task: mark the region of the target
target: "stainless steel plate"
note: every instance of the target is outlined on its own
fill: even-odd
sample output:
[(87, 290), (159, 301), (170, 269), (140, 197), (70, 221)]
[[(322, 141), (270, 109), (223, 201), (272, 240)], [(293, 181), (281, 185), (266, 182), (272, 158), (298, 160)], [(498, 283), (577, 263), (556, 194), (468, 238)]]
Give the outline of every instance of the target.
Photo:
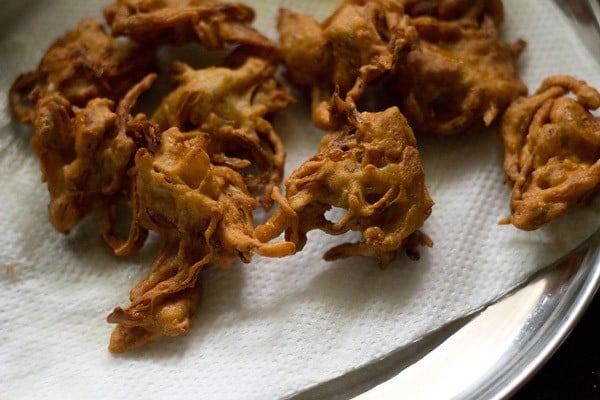
[(457, 321), (444, 329), (425, 338), (408, 351), (400, 351), (352, 373), (321, 385), (294, 397), (294, 400), (319, 398), (367, 400), (382, 400), (404, 398), (421, 399), (499, 399), (508, 397), (547, 361), (572, 330), (588, 306), (600, 286), (600, 230), (573, 252), (537, 274), (522, 287), (474, 316), (465, 320)]

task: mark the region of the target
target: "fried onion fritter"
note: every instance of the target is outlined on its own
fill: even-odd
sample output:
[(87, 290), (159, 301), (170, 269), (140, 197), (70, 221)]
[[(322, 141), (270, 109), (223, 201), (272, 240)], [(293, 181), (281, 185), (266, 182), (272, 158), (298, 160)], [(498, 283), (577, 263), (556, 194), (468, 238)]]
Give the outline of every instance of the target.
[[(151, 273), (131, 290), (130, 295), (132, 305), (126, 309), (117, 307), (107, 318), (107, 322), (117, 324), (111, 335), (109, 345), (109, 351), (113, 353), (120, 353), (134, 349), (163, 336), (177, 336), (188, 332), (190, 321), (196, 310), (200, 296), (200, 280), (199, 271), (204, 264), (196, 266), (195, 258), (187, 253), (186, 243), (178, 246), (176, 242), (166, 242), (163, 246), (158, 257), (153, 264)], [(190, 283), (186, 289), (181, 281), (187, 278), (186, 274), (195, 275), (189, 277)]]
[(83, 19), (76, 29), (70, 31), (53, 43), (43, 57), (35, 71), (25, 73), (18, 77), (11, 87), (9, 94), (11, 109), (16, 119), (23, 123), (34, 123), (36, 104), (47, 95), (58, 94), (77, 107), (85, 107), (88, 101), (97, 98), (106, 98), (117, 101), (137, 82), (153, 69), (154, 63), (154, 50), (131, 42), (124, 43), (116, 40), (106, 33), (101, 23), (93, 19)]
[[(327, 261), (357, 255), (375, 257), (383, 267), (393, 260), (399, 248), (408, 245), (407, 252), (412, 256), (418, 256), (415, 250), (417, 245), (433, 245), (426, 235), (416, 233), (430, 214), (433, 203), (424, 184), (424, 175), (414, 135), (406, 120), (396, 106), (379, 113), (358, 113), (353, 104), (344, 102), (337, 98), (334, 102), (335, 112), (346, 115), (346, 123), (340, 130), (325, 136), (321, 142), (318, 154), (309, 159), (290, 175), (285, 184), (286, 192), (284, 197), (275, 189), (274, 198), (281, 206), (266, 223), (256, 228), (256, 237), (265, 242), (285, 231), (286, 240), (293, 242), (296, 250), (301, 250), (307, 241), (306, 233), (316, 228), (335, 236), (350, 231), (359, 231), (362, 235), (362, 242), (341, 244), (327, 251), (324, 256)], [(324, 214), (333, 207), (343, 208), (347, 213), (337, 222), (329, 221)]]
[(242, 44), (260, 48), (276, 48), (275, 44), (256, 30), (250, 26), (255, 16), (253, 8), (240, 3), (228, 3), (215, 0), (117, 0), (114, 4), (107, 6), (104, 10), (105, 17), (114, 35), (125, 35), (144, 43), (168, 43), (179, 45), (192, 42), (197, 40), (208, 49), (222, 49), (227, 44)]
[(150, 274), (130, 292), (131, 305), (126, 309), (118, 308), (107, 317), (109, 322), (119, 324), (112, 335), (109, 348), (111, 352), (123, 352), (165, 335), (174, 336), (187, 332), (190, 317), (195, 308), (200, 271), (209, 263), (225, 269), (237, 258), (248, 263), (254, 252), (270, 257), (293, 252), (293, 244), (288, 242), (268, 244), (255, 239), (252, 212), (259, 204), (248, 192), (241, 175), (229, 167), (213, 165), (206, 151), (209, 139), (207, 134), (198, 131), (182, 133), (174, 126), (163, 133), (159, 147), (155, 153), (146, 148), (139, 149), (135, 157), (134, 180), (134, 224), (138, 224), (143, 229), (157, 231), (164, 239), (164, 244)]
[(488, 126), (498, 118), (514, 99), (528, 92), (517, 71), (516, 61), (526, 43), (521, 40), (509, 45), (499, 41), (494, 23), (489, 17), (484, 17), (482, 24), (466, 20), (452, 21), (441, 21), (432, 17), (419, 17), (411, 20), (419, 35), (419, 46), (406, 57), (406, 62), (397, 63), (390, 84), (400, 95), (400, 108), (415, 131), (444, 136), (470, 132)]
[(331, 16), (321, 23), (315, 20), (312, 16), (296, 13), (286, 9), (280, 9), (278, 24), (281, 46), (280, 51), (285, 64), (287, 77), (291, 83), (309, 89), (311, 93), (312, 119), (317, 127), (327, 130), (337, 129), (337, 123), (331, 119), (331, 98), (335, 90), (345, 99), (355, 102), (359, 100), (369, 84), (390, 71), (402, 52), (406, 52), (416, 40), (414, 29), (406, 26), (402, 4), (396, 0), (345, 0)]
[[(518, 99), (509, 107), (504, 116), (501, 129), (501, 136), (505, 147), (504, 167), (508, 183), (512, 186), (511, 201), (511, 215), (500, 222), (504, 224), (511, 223), (519, 229), (533, 230), (563, 215), (569, 210), (583, 205), (600, 189), (600, 119), (589, 112), (600, 107), (600, 93), (585, 83), (570, 76), (556, 75), (545, 79), (535, 95)], [(572, 92), (577, 98), (566, 97)]]
[(299, 14), (285, 9), (280, 10), (278, 25), (281, 43), (281, 54), (286, 67), (286, 76), (291, 83), (310, 90), (313, 123), (322, 129), (333, 130), (340, 124), (332, 119), (330, 98), (336, 89), (342, 98), (356, 103), (361, 98), (368, 86), (383, 79), (386, 89), (393, 92), (399, 97), (397, 103), (415, 131), (446, 136), (479, 129), (492, 123), (516, 97), (526, 94), (527, 89), (519, 76), (516, 66), (517, 59), (526, 44), (521, 39), (513, 44), (505, 44), (498, 39), (497, 28), (503, 20), (503, 6), (501, 0), (468, 2), (459, 0), (415, 1), (402, 2), (398, 0), (345, 0), (328, 19), (320, 23), (311, 16)]
[(250, 193), (259, 197), (264, 207), (269, 208), (273, 202), (270, 198), (271, 189), (282, 181), (285, 156), (285, 151), (280, 138), (266, 118), (274, 112), (287, 106), (293, 99), (288, 91), (274, 77), (276, 66), (262, 58), (249, 57), (239, 68), (217, 67), (195, 70), (185, 64), (178, 62), (173, 65), (173, 79), (177, 86), (170, 94), (165, 97), (151, 118), (163, 130), (173, 126), (185, 131), (197, 129), (210, 134), (209, 154), (213, 163), (228, 166), (237, 170), (242, 174)]
[(35, 132), (31, 139), (31, 145), (40, 161), (43, 179), (47, 183), (51, 198), (49, 206), (49, 218), (52, 224), (59, 232), (67, 233), (83, 218), (96, 210), (104, 208), (116, 201), (115, 197), (121, 194), (128, 184), (127, 170), (132, 163), (134, 154), (138, 146), (136, 142), (153, 135), (155, 128), (142, 114), (133, 117), (129, 114), (139, 95), (151, 85), (157, 75), (150, 74), (131, 89), (119, 103), (116, 111), (113, 111), (113, 101), (106, 98), (97, 98), (90, 100), (84, 108), (73, 107), (67, 99), (56, 93), (47, 94), (39, 100), (34, 120)]
[(450, 21), (453, 20), (466, 19), (474, 21), (482, 21), (484, 16), (489, 16), (494, 22), (495, 26), (500, 26), (504, 19), (504, 9), (502, 0), (404, 0), (404, 5), (406, 13), (412, 17), (429, 16), (442, 20)]

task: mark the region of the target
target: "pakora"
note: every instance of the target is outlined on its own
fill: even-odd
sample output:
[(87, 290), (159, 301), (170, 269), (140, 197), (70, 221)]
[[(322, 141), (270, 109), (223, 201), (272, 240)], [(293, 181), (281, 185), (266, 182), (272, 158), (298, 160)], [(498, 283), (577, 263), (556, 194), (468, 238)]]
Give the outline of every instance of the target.
[(254, 19), (254, 10), (250, 7), (240, 3), (229, 3), (211, 0), (118, 0), (114, 4), (107, 6), (104, 10), (105, 17), (114, 35), (125, 35), (141, 42), (156, 45), (160, 43), (169, 43), (177, 45), (198, 41), (207, 49), (223, 49), (226, 44), (241, 44), (261, 48), (268, 48), (275, 49), (276, 45), (250, 25)]
[(36, 104), (47, 95), (57, 94), (63, 97), (74, 106), (85, 107), (88, 101), (97, 98), (106, 98), (117, 102), (137, 82), (154, 69), (154, 50), (130, 41), (118, 41), (108, 35), (100, 22), (93, 19), (83, 19), (76, 29), (70, 31), (53, 43), (43, 57), (35, 71), (25, 73), (18, 77), (11, 87), (9, 96), (12, 113), (19, 122), (26, 123), (34, 123)]
[(396, 63), (392, 78), (386, 84), (396, 92), (401, 110), (417, 133), (429, 133), (442, 136), (454, 135), (475, 131), (490, 125), (498, 118), (514, 99), (527, 93), (527, 88), (519, 76), (516, 65), (518, 57), (526, 44), (521, 39), (510, 45), (500, 41), (493, 20), (486, 16), (481, 24), (469, 20), (441, 21), (431, 16), (412, 18), (411, 22), (418, 32), (419, 46), (409, 53), (404, 63)]
[(151, 73), (131, 89), (119, 103), (115, 112), (113, 108), (113, 101), (106, 98), (97, 98), (90, 100), (84, 108), (73, 106), (67, 99), (56, 93), (52, 93), (40, 98), (34, 118), (35, 133), (31, 139), (31, 145), (40, 161), (43, 179), (47, 184), (50, 195), (49, 218), (54, 227), (60, 232), (67, 233), (83, 218), (94, 211), (108, 207), (128, 187), (127, 169), (133, 164), (133, 156), (139, 143), (154, 135), (155, 128), (142, 113), (134, 117), (130, 113), (139, 95), (151, 85), (157, 75)]
[(503, 19), (503, 6), (501, 0), (468, 2), (462, 1), (444, 1), (346, 0), (321, 24), (311, 16), (282, 9), (279, 14), (278, 27), (281, 43), (281, 52), (286, 68), (286, 76), (291, 83), (310, 90), (313, 122), (322, 129), (333, 130), (340, 126), (332, 118), (330, 98), (336, 89), (343, 99), (358, 102), (368, 87), (382, 81), (386, 92), (394, 92), (395, 101), (415, 131), (445, 136), (478, 130), (493, 123), (515, 98), (528, 92), (517, 71), (517, 60), (526, 44), (521, 39), (509, 45), (499, 40), (497, 30)]
[(326, 130), (333, 130), (339, 126), (331, 117), (331, 100), (333, 93), (337, 90), (340, 96), (353, 102), (358, 101), (364, 93), (368, 85), (390, 71), (402, 54), (409, 51), (416, 41), (416, 33), (412, 27), (406, 25), (401, 2), (394, 0), (345, 0), (331, 16), (321, 23), (309, 15), (299, 14), (286, 9), (280, 9), (278, 24), (281, 45), (280, 50), (286, 69), (286, 76), (291, 83), (310, 90), (311, 98), (312, 119), (315, 125)]
[(250, 57), (238, 68), (216, 67), (194, 70), (185, 64), (178, 62), (173, 65), (173, 79), (178, 87), (165, 97), (151, 118), (162, 129), (177, 127), (181, 130), (199, 130), (210, 133), (210, 143), (208, 152), (213, 163), (229, 166), (239, 171), (243, 176), (250, 193), (260, 198), (262, 205), (269, 209), (272, 203), (270, 197), (271, 189), (282, 181), (285, 156), (285, 151), (280, 138), (266, 118), (274, 112), (287, 106), (293, 99), (288, 90), (274, 78), (277, 66), (262, 58)]
[[(600, 189), (600, 119), (589, 112), (600, 108), (600, 93), (585, 83), (570, 76), (557, 75), (545, 79), (534, 96), (517, 99), (508, 109), (502, 121), (501, 134), (505, 149), (504, 166), (508, 183), (512, 186), (511, 201), (511, 215), (500, 222), (506, 224), (510, 223), (523, 230), (533, 230), (563, 215), (569, 210), (582, 206)], [(577, 98), (567, 97), (572, 92)]]
[(109, 348), (112, 353), (126, 351), (162, 336), (175, 336), (187, 331), (190, 318), (196, 306), (199, 273), (208, 263), (226, 269), (236, 258), (248, 263), (254, 252), (267, 256), (276, 256), (293, 252), (293, 244), (287, 242), (268, 244), (261, 242), (254, 237), (252, 212), (257, 206), (257, 201), (250, 195), (240, 174), (226, 166), (212, 165), (206, 151), (210, 136), (198, 131), (182, 133), (175, 126), (162, 133), (160, 144), (155, 153), (146, 148), (138, 149), (135, 158), (133, 199), (134, 203), (133, 222), (143, 229), (157, 231), (164, 239), (164, 244), (149, 276), (132, 289), (130, 294), (131, 304), (127, 309), (118, 308), (107, 317), (109, 322), (119, 324), (112, 335)]
[(450, 21), (452, 20), (467, 19), (475, 21), (482, 21), (485, 15), (490, 17), (496, 26), (500, 26), (504, 19), (504, 8), (502, 0), (404, 0), (404, 5), (406, 13), (412, 17), (429, 16), (442, 20)]
[[(414, 133), (396, 106), (379, 113), (358, 112), (352, 103), (344, 102), (338, 97), (333, 101), (334, 111), (344, 117), (346, 122), (341, 129), (322, 138), (318, 154), (309, 159), (291, 174), (285, 181), (285, 198), (275, 187), (274, 196), (280, 207), (266, 223), (256, 228), (256, 237), (265, 242), (285, 231), (285, 238), (295, 245), (295, 250), (300, 250), (305, 246), (308, 231), (319, 229), (329, 234), (338, 235), (350, 231), (359, 231), (362, 236), (361, 242), (341, 244), (327, 251), (324, 256), (327, 261), (352, 256), (368, 256), (376, 258), (382, 267), (389, 264), (395, 257), (398, 250), (405, 245), (410, 256), (417, 257), (416, 246), (421, 245), (431, 246), (432, 242), (427, 236), (418, 232), (431, 212), (433, 202), (427, 190)], [(347, 213), (337, 222), (329, 221), (325, 214), (333, 207), (345, 209)]]

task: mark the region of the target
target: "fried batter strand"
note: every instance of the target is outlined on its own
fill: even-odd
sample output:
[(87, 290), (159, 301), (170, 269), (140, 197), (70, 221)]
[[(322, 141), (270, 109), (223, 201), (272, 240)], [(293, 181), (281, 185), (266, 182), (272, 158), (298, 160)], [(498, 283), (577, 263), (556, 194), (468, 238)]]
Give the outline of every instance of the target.
[(254, 237), (252, 214), (258, 203), (248, 192), (241, 175), (228, 167), (213, 165), (206, 151), (210, 136), (199, 131), (182, 133), (175, 127), (163, 132), (159, 149), (153, 154), (149, 149), (141, 148), (135, 155), (134, 222), (144, 229), (156, 231), (164, 238), (164, 245), (149, 275), (130, 292), (131, 305), (126, 309), (117, 308), (108, 318), (109, 322), (119, 324), (112, 335), (109, 349), (113, 352), (126, 351), (163, 335), (174, 336), (187, 332), (190, 318), (195, 308), (200, 271), (209, 263), (226, 268), (237, 258), (248, 263), (254, 252), (267, 256), (276, 256), (293, 252), (293, 244), (288, 242), (269, 244), (262, 243)]
[(516, 61), (526, 43), (520, 40), (512, 44), (506, 44), (499, 41), (493, 20), (486, 16), (481, 24), (467, 20), (451, 21), (443, 21), (430, 17), (419, 17), (411, 20), (419, 34), (419, 46), (407, 56), (406, 63), (397, 63), (391, 85), (399, 92), (401, 109), (415, 131), (447, 136), (476, 130), (489, 125), (496, 120), (514, 99), (528, 92), (517, 71)]
[[(600, 93), (585, 83), (572, 77), (559, 75), (546, 78), (534, 96), (517, 99), (507, 110), (502, 122), (501, 135), (505, 149), (504, 168), (508, 182), (512, 186), (511, 203), (511, 215), (500, 222), (504, 224), (511, 223), (519, 229), (534, 230), (546, 223), (559, 217), (569, 210), (583, 205), (600, 189), (600, 119), (589, 112), (600, 107)], [(570, 92), (576, 95), (576, 99), (565, 96)]]
[(131, 89), (119, 104), (115, 113), (112, 100), (104, 98), (91, 99), (84, 108), (73, 107), (67, 99), (56, 93), (52, 93), (40, 98), (34, 120), (35, 133), (31, 140), (31, 146), (40, 160), (43, 178), (47, 183), (51, 198), (49, 206), (49, 219), (58, 232), (67, 233), (85, 216), (116, 201), (115, 197), (121, 194), (128, 184), (126, 172), (132, 161), (138, 142), (154, 134), (154, 126), (142, 115), (131, 117), (130, 112), (139, 95), (151, 85), (157, 75), (151, 74)]
[[(406, 120), (395, 106), (379, 113), (358, 113), (352, 103), (344, 103), (339, 98), (334, 102), (335, 112), (346, 115), (346, 124), (338, 131), (325, 136), (320, 144), (319, 153), (300, 166), (285, 182), (286, 191), (285, 198), (275, 189), (274, 196), (280, 207), (266, 223), (256, 228), (256, 236), (262, 241), (268, 241), (285, 231), (285, 238), (295, 244), (298, 251), (306, 244), (306, 233), (316, 228), (335, 236), (351, 230), (362, 232), (362, 242), (347, 243), (334, 247), (325, 253), (324, 258), (330, 260), (359, 255), (375, 257), (383, 267), (393, 260), (398, 249), (408, 245), (407, 252), (412, 256), (418, 256), (415, 250), (417, 245), (433, 245), (428, 237), (417, 232), (431, 212), (433, 203), (425, 186), (423, 173), (414, 135)], [(325, 213), (333, 207), (346, 209), (346, 213), (337, 223), (327, 220)]]
[(92, 19), (83, 19), (75, 30), (70, 31), (53, 43), (42, 59), (37, 69), (19, 76), (12, 86), (9, 95), (12, 112), (16, 119), (23, 123), (34, 123), (36, 104), (47, 95), (58, 94), (74, 105), (80, 107), (85, 107), (88, 101), (97, 98), (107, 98), (117, 102), (131, 86), (144, 77), (154, 66), (154, 50), (130, 42), (122, 43), (107, 35), (100, 22)]
[(406, 22), (403, 18), (403, 7), (398, 0), (345, 0), (329, 18), (320, 23), (311, 16), (295, 13), (286, 9), (280, 9), (278, 23), (281, 45), (281, 51), (286, 67), (287, 78), (294, 84), (311, 90), (311, 95), (313, 123), (322, 129), (329, 130), (337, 128), (337, 123), (331, 120), (331, 99), (335, 89), (345, 99), (355, 102), (361, 97), (369, 84), (392, 69), (393, 63), (400, 57), (400, 53), (408, 51), (417, 38), (414, 29), (406, 26)]
[(141, 42), (155, 44), (162, 43), (183, 44), (199, 40), (202, 45), (209, 49), (222, 49), (227, 44), (242, 44), (262, 48), (269, 48), (274, 49), (276, 45), (249, 25), (254, 19), (254, 10), (250, 7), (240, 3), (227, 3), (214, 0), (117, 0), (116, 3), (105, 8), (104, 14), (107, 21), (115, 35), (126, 35)]
[(250, 56), (242, 65), (234, 69), (223, 67), (212, 67), (200, 70), (194, 70), (182, 63), (175, 63), (173, 67), (173, 79), (177, 85), (176, 89), (164, 98), (152, 118), (162, 130), (174, 126), (184, 131), (196, 129), (210, 133), (209, 154), (213, 163), (228, 166), (237, 170), (241, 173), (251, 194), (259, 197), (264, 207), (268, 208), (273, 204), (270, 195), (273, 187), (281, 182), (283, 175), (285, 151), (281, 140), (266, 118), (274, 112), (287, 106), (293, 99), (287, 90), (274, 77), (276, 66), (268, 61)]

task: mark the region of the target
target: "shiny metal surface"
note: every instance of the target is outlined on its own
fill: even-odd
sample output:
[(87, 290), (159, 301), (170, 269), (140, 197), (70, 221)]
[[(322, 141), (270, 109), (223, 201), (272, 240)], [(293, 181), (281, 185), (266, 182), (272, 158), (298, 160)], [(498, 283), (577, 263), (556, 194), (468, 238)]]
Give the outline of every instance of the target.
[(568, 18), (580, 39), (592, 56), (600, 63), (600, 0), (553, 0)]
[(536, 275), (525, 285), (491, 306), (466, 320), (458, 321), (427, 337), (406, 350), (394, 353), (376, 362), (337, 379), (322, 384), (294, 397), (295, 400), (317, 398), (367, 400), (381, 400), (407, 398), (412, 400), (439, 399), (502, 399), (508, 397), (547, 361), (572, 330), (600, 286), (600, 229), (573, 252)]

